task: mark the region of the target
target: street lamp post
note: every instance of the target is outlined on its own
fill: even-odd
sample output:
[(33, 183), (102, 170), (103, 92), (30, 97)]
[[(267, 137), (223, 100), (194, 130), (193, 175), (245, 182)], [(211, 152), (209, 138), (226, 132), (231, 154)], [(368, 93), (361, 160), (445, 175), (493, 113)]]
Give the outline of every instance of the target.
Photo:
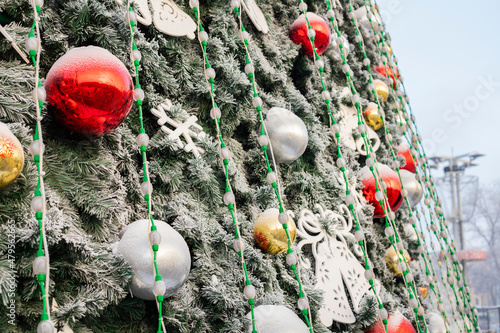
[[(475, 152), (473, 153), (469, 153), (457, 156), (448, 156), (438, 155), (430, 158), (434, 163), (430, 168), (438, 168), (440, 163), (448, 162), (448, 166), (444, 166), (445, 180), (448, 175), (450, 178), (452, 203), (453, 219), (454, 238), (458, 243), (458, 250), (465, 250), (465, 244), (463, 223), (461, 193), (460, 178), (466, 168), (476, 166), (472, 161), (485, 155)], [(465, 277), (466, 274), (466, 264), (465, 260), (462, 260), (462, 264)]]

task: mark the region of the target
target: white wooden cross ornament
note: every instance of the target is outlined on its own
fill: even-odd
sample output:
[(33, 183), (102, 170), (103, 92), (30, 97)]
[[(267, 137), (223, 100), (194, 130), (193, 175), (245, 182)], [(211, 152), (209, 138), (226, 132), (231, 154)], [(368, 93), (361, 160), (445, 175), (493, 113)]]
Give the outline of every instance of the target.
[[(151, 109), (151, 111), (158, 119), (157, 123), (161, 126), (162, 131), (168, 134), (168, 138), (177, 142), (177, 146), (187, 152), (192, 152), (197, 159), (204, 150), (201, 148), (196, 146), (193, 141), (192, 137), (199, 138), (205, 136), (203, 129), (200, 125), (196, 124), (197, 117), (193, 115), (189, 116), (184, 122), (175, 121), (166, 115), (165, 111), (170, 109), (173, 106), (170, 100), (167, 99), (155, 109)], [(164, 125), (167, 124), (172, 126), (176, 129), (173, 130)], [(181, 136), (185, 139), (186, 143), (181, 140)]]
[[(312, 251), (315, 261), (316, 289), (324, 290), (324, 304), (318, 313), (321, 322), (328, 327), (335, 321), (343, 323), (355, 323), (355, 316), (350, 307), (348, 298), (345, 292), (344, 284), (346, 285), (353, 305), (354, 311), (358, 312), (360, 302), (364, 294), (371, 288), (364, 275), (365, 270), (352, 253), (348, 247), (345, 237), (352, 237), (350, 231), (352, 227), (352, 219), (347, 205), (341, 204), (339, 208), (340, 214), (329, 210), (325, 210), (319, 205), (315, 205), (318, 215), (307, 209), (302, 209), (297, 224), (297, 234), (301, 239), (297, 246), (297, 251), (306, 245), (311, 245)], [(320, 218), (338, 221), (341, 226), (336, 228), (333, 235), (326, 232), (320, 222)], [(311, 269), (311, 262), (306, 258), (301, 260), (302, 267)]]

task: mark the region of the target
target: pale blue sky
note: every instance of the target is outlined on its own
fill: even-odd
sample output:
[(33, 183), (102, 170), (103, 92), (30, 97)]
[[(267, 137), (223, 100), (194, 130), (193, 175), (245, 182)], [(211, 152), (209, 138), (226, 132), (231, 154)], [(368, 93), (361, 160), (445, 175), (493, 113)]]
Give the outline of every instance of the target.
[[(437, 154), (451, 155), (452, 147), (455, 155), (476, 151), (487, 154), (476, 161), (480, 166), (469, 169), (466, 174), (479, 176), (480, 183), (487, 184), (500, 179), (498, 148), (496, 142), (500, 134), (500, 20), (498, 16), (500, 9), (500, 2), (481, 0), (472, 1), (390, 0), (379, 0), (378, 3), (386, 23), (386, 27), (392, 38), (393, 51), (398, 58), (400, 67), (422, 137), (428, 145), (427, 154), (431, 156)], [(495, 84), (485, 84), (484, 81), (492, 80)]]

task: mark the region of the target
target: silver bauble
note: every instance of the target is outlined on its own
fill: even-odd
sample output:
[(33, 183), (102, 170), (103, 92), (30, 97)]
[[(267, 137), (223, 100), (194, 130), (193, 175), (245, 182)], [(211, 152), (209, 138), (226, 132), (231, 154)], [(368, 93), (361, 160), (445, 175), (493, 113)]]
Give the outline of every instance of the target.
[[(139, 220), (128, 225), (119, 242), (118, 247), (118, 251), (131, 266), (133, 270), (133, 275), (130, 287), (132, 295), (147, 300), (154, 300), (153, 287), (155, 280), (155, 274), (152, 256), (152, 250), (149, 244), (150, 220)], [(181, 235), (165, 222), (155, 220), (155, 224), (159, 233), (161, 234), (161, 240), (157, 254), (157, 263), (160, 275), (166, 286), (166, 291), (164, 296), (168, 297), (176, 293), (184, 284), (189, 274), (191, 265), (191, 259), (189, 249), (187, 244)]]
[[(309, 330), (305, 323), (291, 310), (284, 306), (278, 305), (261, 305), (254, 308), (254, 313), (256, 324), (256, 328), (259, 333), (308, 333)], [(251, 320), (251, 313), (247, 313), (247, 317)], [(247, 332), (252, 332), (252, 328), (251, 324)]]
[(272, 146), (274, 157), (277, 163), (291, 163), (300, 157), (304, 152), (307, 146), (308, 140), (308, 134), (306, 126), (301, 119), (291, 112), (283, 108), (273, 107), (267, 113), (265, 124)]
[[(416, 179), (415, 174), (409, 171), (400, 168), (400, 174), (403, 186), (403, 188), (407, 190), (408, 194), (408, 200), (412, 208), (416, 206), (421, 200), (423, 196), (424, 192), (422, 187)], [(406, 200), (402, 204), (406, 206)]]
[(427, 317), (427, 322), (429, 330), (429, 333), (445, 333), (447, 332), (446, 328), (445, 323), (442, 316), (436, 313), (429, 313)]

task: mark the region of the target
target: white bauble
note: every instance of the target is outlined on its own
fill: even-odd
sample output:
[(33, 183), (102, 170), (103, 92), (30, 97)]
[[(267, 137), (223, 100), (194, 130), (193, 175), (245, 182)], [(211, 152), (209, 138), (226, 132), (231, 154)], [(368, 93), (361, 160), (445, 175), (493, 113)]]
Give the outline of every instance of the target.
[[(305, 323), (291, 310), (284, 306), (278, 305), (261, 305), (254, 308), (254, 313), (256, 324), (256, 328), (259, 333), (308, 333), (309, 330)], [(248, 333), (252, 332), (252, 326), (249, 326)], [(251, 320), (251, 313), (247, 313), (247, 317)]]
[[(152, 256), (152, 250), (149, 244), (150, 220), (139, 220), (128, 225), (122, 235), (117, 248), (119, 252), (133, 269), (133, 275), (130, 287), (132, 295), (147, 300), (154, 300), (153, 287), (155, 280), (155, 274)], [(155, 220), (156, 227), (161, 236), (157, 258), (158, 269), (166, 288), (165, 296), (170, 296), (176, 293), (184, 284), (189, 274), (191, 265), (191, 259), (188, 246), (182, 236), (169, 225), (162, 221)]]
[(291, 163), (300, 157), (306, 149), (308, 141), (308, 134), (307, 129), (303, 121), (297, 116), (288, 110), (282, 108), (274, 107), (267, 112), (265, 124), (272, 147), (274, 157), (277, 163)]
[[(423, 188), (420, 184), (416, 179), (415, 174), (409, 171), (404, 169), (400, 169), (400, 174), (403, 186), (403, 188), (407, 190), (408, 194), (408, 200), (412, 208), (416, 206), (421, 200), (423, 196), (424, 192)], [(406, 205), (406, 201), (404, 201), (403, 204)]]
[(434, 313), (429, 313), (427, 317), (427, 322), (429, 330), (429, 333), (445, 333), (447, 332), (444, 320), (442, 316), (438, 314)]

